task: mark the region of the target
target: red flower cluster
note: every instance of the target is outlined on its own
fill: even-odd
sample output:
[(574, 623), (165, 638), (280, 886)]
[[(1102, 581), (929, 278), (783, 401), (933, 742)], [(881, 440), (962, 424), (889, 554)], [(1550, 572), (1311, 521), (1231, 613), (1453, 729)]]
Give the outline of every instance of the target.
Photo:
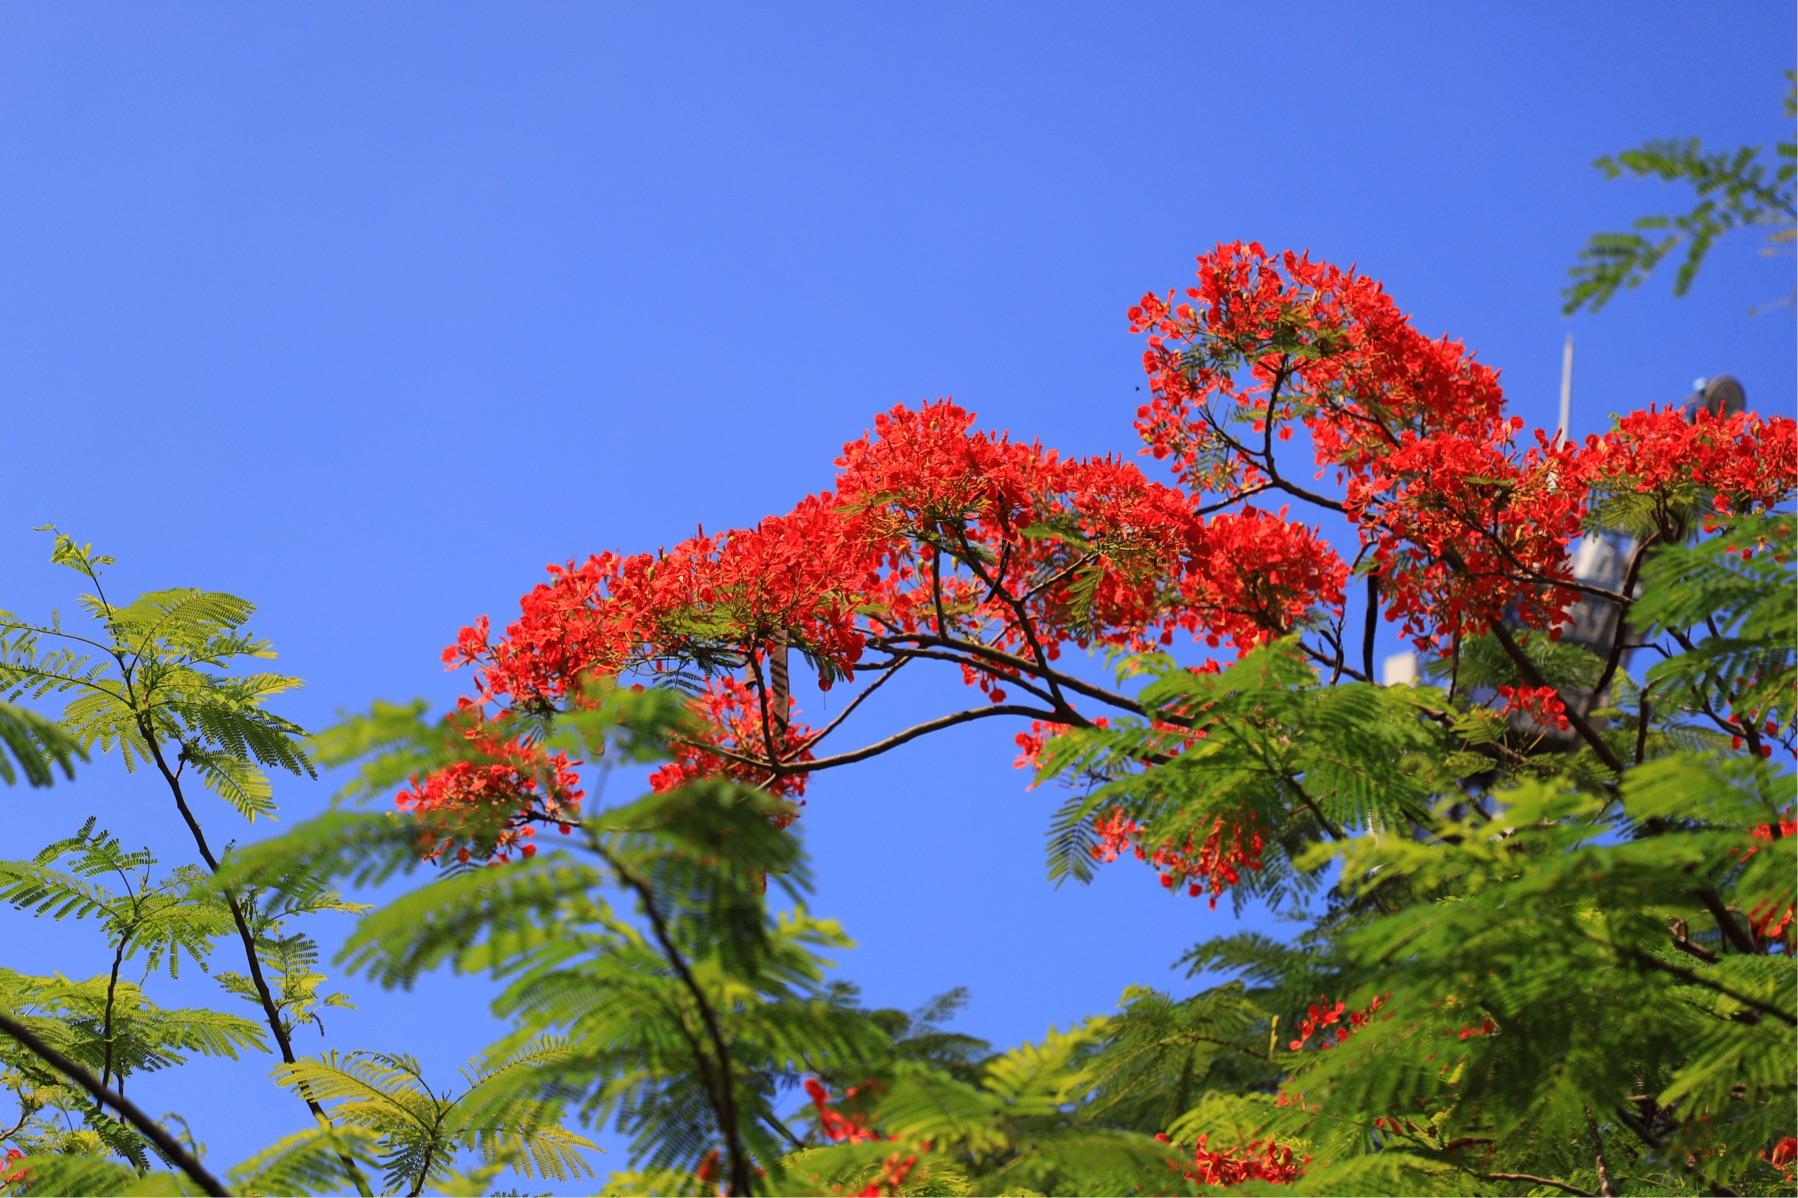
[(1140, 826), (1117, 808), (1095, 820), (1096, 842), (1087, 850), (1094, 860), (1106, 863), (1116, 860), (1126, 848), (1156, 868), (1163, 888), (1174, 889), (1184, 885), (1189, 896), (1209, 895), (1208, 906), (1215, 910), (1218, 898), (1228, 889), (1240, 883), (1243, 870), (1260, 871), (1264, 843), (1251, 812), (1235, 823), (1216, 817), (1207, 835), (1196, 844), (1190, 837), (1179, 845), (1144, 846), (1139, 839)]
[[(1203, 1186), (1229, 1187), (1253, 1180), (1284, 1184), (1297, 1180), (1311, 1156), (1296, 1158), (1291, 1148), (1281, 1146), (1271, 1138), (1218, 1150), (1208, 1148), (1208, 1133), (1200, 1136), (1196, 1142), (1192, 1167), (1181, 1172), (1185, 1179)], [(1156, 1139), (1165, 1143), (1171, 1142), (1166, 1134), (1157, 1134)]]
[[(896, 1139), (878, 1134), (853, 1117), (833, 1107), (828, 1091), (815, 1079), (807, 1078), (804, 1086), (818, 1114), (820, 1128), (831, 1142), (860, 1143)], [(857, 1198), (879, 1198), (883, 1195), (896, 1195), (918, 1163), (918, 1155), (895, 1152), (885, 1158), (880, 1175), (857, 1192)], [(866, 1090), (869, 1086), (858, 1086), (845, 1089), (841, 1101), (849, 1101)], [(923, 1147), (927, 1151), (930, 1146), (927, 1142)]]
[[(745, 764), (745, 758), (767, 759), (769, 743), (783, 722), (771, 718), (764, 723), (760, 697), (754, 688), (729, 676), (714, 678), (694, 704), (710, 730), (709, 743), (715, 751), (686, 741), (670, 746), (675, 759), (654, 772), (649, 779), (652, 790), (662, 793), (701, 777), (725, 776), (790, 799), (789, 813), (780, 820), (783, 827), (797, 816), (808, 777), (803, 773), (773, 773), (766, 768)], [(810, 758), (811, 729), (791, 722), (793, 707), (790, 695), (782, 742), (773, 746), (782, 764), (802, 763)]]
[[(1169, 459), (1190, 488), (1241, 496), (1276, 486), (1300, 494), (1277, 469), (1274, 438), (1285, 441), (1294, 421), (1309, 431), (1319, 479), (1332, 468), (1346, 487), (1343, 512), (1357, 524), (1381, 584), (1388, 614), (1424, 649), (1485, 628), (1508, 613), (1535, 627), (1552, 630), (1574, 598), (1565, 557), (1594, 489), (1661, 493), (1671, 518), (1694, 481), (1713, 494), (1716, 511), (1740, 513), (1767, 507), (1789, 494), (1798, 471), (1798, 441), (1792, 420), (1739, 414), (1722, 421), (1705, 412), (1690, 421), (1677, 411), (1636, 413), (1604, 437), (1555, 444), (1540, 432), (1526, 451), (1513, 442), (1523, 422), (1505, 418), (1496, 372), (1474, 361), (1460, 344), (1420, 335), (1377, 283), (1291, 253), (1276, 258), (1254, 243), (1221, 245), (1198, 261), (1198, 282), (1182, 303), (1150, 294), (1130, 314), (1132, 330), (1148, 334), (1144, 359), (1153, 399), (1138, 412), (1138, 428), (1153, 456)], [(1229, 427), (1237, 418), (1249, 421), (1250, 436)]]
[[(1724, 730), (1732, 732), (1732, 748), (1739, 751), (1744, 746), (1747, 736), (1753, 735), (1754, 718), (1745, 718), (1732, 710), (1728, 719), (1724, 721)], [(1777, 737), (1779, 733), (1779, 724), (1773, 720), (1766, 720), (1760, 730), (1768, 737)], [(1770, 758), (1772, 751), (1772, 744), (1762, 743), (1759, 747), (1760, 755), (1764, 758)]]
[(396, 806), (419, 817), (421, 856), (435, 861), (452, 848), (464, 864), (477, 853), (503, 863), (514, 849), (527, 858), (536, 854), (534, 821), (557, 823), (564, 835), (584, 796), (573, 763), (561, 752), (549, 752), (515, 738), (501, 739), (490, 735), (486, 726), (477, 722), (465, 726), (464, 734), (481, 760), (459, 761), (422, 779), (415, 778), (396, 796)]
[(919, 1161), (917, 1154), (904, 1154), (896, 1152), (885, 1157), (880, 1175), (857, 1193), (857, 1198), (879, 1198), (899, 1194), (903, 1185)]
[(1719, 515), (1744, 515), (1771, 508), (1788, 495), (1798, 474), (1798, 443), (1793, 436), (1793, 421), (1784, 417), (1768, 419), (1745, 411), (1724, 418), (1701, 408), (1689, 417), (1680, 409), (1652, 407), (1623, 416), (1609, 435), (1588, 439), (1586, 468), (1610, 489), (1654, 493), (1671, 498), (1686, 490), (1701, 490), (1711, 495), (1710, 510)]
[[(1788, 888), (1784, 893), (1765, 898), (1749, 907), (1747, 916), (1757, 938), (1764, 944), (1779, 940), (1791, 930), (1798, 915), (1798, 906), (1793, 903), (1793, 892)], [(1777, 822), (1752, 826), (1749, 830), (1753, 840), (1768, 842), (1798, 834), (1798, 821), (1789, 809)], [(1749, 844), (1739, 858), (1744, 862), (1757, 853), (1761, 847), (1757, 844)]]
[[(834, 1142), (859, 1143), (886, 1139), (853, 1117), (833, 1107), (828, 1090), (817, 1079), (807, 1078), (803, 1085), (817, 1113), (820, 1128), (828, 1139)], [(853, 1099), (865, 1087), (849, 1087), (839, 1101)]]
[(1773, 1168), (1781, 1173), (1784, 1180), (1789, 1184), (1798, 1179), (1798, 1138), (1788, 1136), (1780, 1139), (1771, 1150), (1763, 1150), (1761, 1157)]
[[(585, 703), (590, 677), (700, 667), (712, 680), (696, 704), (707, 730), (656, 777), (657, 788), (724, 774), (798, 801), (817, 734), (791, 725), (791, 697), (764, 666), (794, 651), (815, 667), (820, 687), (918, 659), (949, 662), (993, 703), (1042, 702), (1019, 712), (1038, 721), (1018, 737), (1020, 764), (1033, 764), (1051, 728), (1099, 721), (1054, 665), (1066, 645), (1139, 653), (1187, 637), (1209, 649), (1238, 651), (1342, 613), (1349, 567), (1313, 527), (1252, 503), (1274, 490), (1343, 514), (1355, 527), (1385, 615), (1421, 646), (1444, 646), (1509, 617), (1554, 636), (1576, 595), (1566, 553), (1596, 495), (1650, 494), (1667, 531), (1684, 527), (1695, 507), (1713, 524), (1784, 501), (1798, 475), (1798, 428), (1791, 419), (1644, 411), (1581, 444), (1534, 434), (1504, 415), (1498, 376), (1455, 341), (1424, 337), (1377, 282), (1307, 257), (1236, 242), (1200, 257), (1194, 287), (1146, 297), (1130, 313), (1131, 328), (1145, 335), (1150, 398), (1136, 419), (1148, 453), (1172, 466), (1172, 486), (1115, 457), (1074, 458), (976, 426), (973, 414), (946, 399), (884, 412), (837, 457), (834, 485), (749, 528), (695, 536), (655, 553), (601, 554), (551, 567), (498, 637), (485, 616), (460, 632), (443, 658), (474, 673), (474, 707), (542, 715)], [(408, 788), (404, 805), (427, 812), (506, 809), (518, 824), (555, 817), (579, 799), (558, 763), (513, 743), (490, 765), (457, 768)], [(1126, 845), (1157, 866), (1165, 886), (1216, 898), (1260, 865), (1262, 836), (1249, 819), (1223, 820), (1181, 845), (1144, 846), (1112, 819), (1094, 854), (1108, 860)], [(1278, 449), (1302, 426), (1318, 480), (1333, 472), (1341, 498), (1313, 491), (1282, 470)], [(1556, 728), (1567, 718), (1556, 694), (1525, 688), (1507, 698)], [(516, 827), (470, 852), (503, 852), (527, 837)]]
[(1499, 685), (1496, 692), (1505, 700), (1504, 712), (1516, 711), (1523, 713), (1541, 725), (1564, 731), (1569, 727), (1565, 705), (1554, 688), (1549, 686), (1531, 687)]
[(9, 1148), (5, 1150), (4, 1159), (0, 1161), (0, 1190), (28, 1179), (29, 1170), (15, 1166), (14, 1162), (24, 1159), (26, 1154), (18, 1148)]
[[(1387, 1002), (1391, 995), (1376, 995), (1363, 1010), (1349, 1010), (1343, 1001), (1332, 1003), (1321, 994), (1318, 1002), (1308, 1006), (1306, 1014), (1300, 1021), (1298, 1038), (1289, 1041), (1288, 1049), (1295, 1052), (1302, 1050), (1320, 1032), (1319, 1048), (1328, 1049), (1348, 1039), (1354, 1032), (1367, 1024), (1375, 1013)], [(1329, 1028), (1335, 1028), (1333, 1033), (1325, 1031)]]

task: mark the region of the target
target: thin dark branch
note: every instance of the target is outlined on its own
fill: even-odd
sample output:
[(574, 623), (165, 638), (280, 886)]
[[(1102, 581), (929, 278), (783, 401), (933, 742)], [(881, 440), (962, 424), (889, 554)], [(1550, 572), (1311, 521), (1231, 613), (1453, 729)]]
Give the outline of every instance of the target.
[(1485, 1179), (1496, 1181), (1517, 1181), (1553, 1187), (1582, 1198), (1599, 1198), (1594, 1192), (1557, 1179), (1532, 1174), (1513, 1172), (1487, 1172), (1478, 1175)]
[(217, 1198), (225, 1198), (229, 1192), (217, 1178), (164, 1128), (124, 1096), (104, 1086), (87, 1069), (52, 1047), (24, 1025), (8, 1015), (0, 1013), (0, 1031), (9, 1036), (56, 1071), (83, 1089), (99, 1103), (112, 1109), (155, 1146), (161, 1154), (197, 1184), (204, 1192)]
[(1255, 495), (1275, 488), (1276, 483), (1268, 482), (1245, 489), (1227, 498), (1195, 508), (1193, 513), (1194, 517), (1202, 517), (1226, 509)]
[[(1613, 773), (1621, 775), (1625, 768), (1624, 763), (1599, 735), (1576, 704), (1565, 708), (1564, 715), (1579, 735)], [(1491, 629), (1498, 642), (1532, 687), (1546, 687), (1559, 696), (1559, 691), (1548, 682), (1502, 623), (1495, 622)]]
[(1697, 890), (1698, 897), (1708, 912), (1713, 916), (1722, 935), (1736, 951), (1751, 955), (1759, 955), (1762, 950), (1755, 942), (1751, 934), (1738, 923), (1713, 886), (1705, 885)]
[(1615, 1191), (1599, 1130), (1589, 1108), (1585, 1112), (1586, 1123), (1593, 1147), (1600, 1198), (1615, 1198)]
[(937, 625), (937, 635), (944, 637), (949, 636), (943, 599), (941, 566), (942, 550), (939, 544), (931, 540), (931, 576), (932, 598)]
[(1003, 679), (1005, 685), (1019, 689), (1035, 696), (1046, 703), (1053, 704), (1054, 700), (1049, 691), (1027, 680), (1020, 674), (1008, 671), (1002, 672), (990, 663), (949, 652), (918, 648), (886, 649), (894, 655), (888, 668), (896, 669), (907, 660), (932, 660), (955, 664), (964, 668), (990, 674)]
[(415, 1184), (409, 1192), (409, 1198), (419, 1198), (426, 1182), (434, 1157), (437, 1145), (434, 1134), (427, 1146), (421, 1167)]
[(1026, 602), (1075, 573), (1081, 568), (1098, 560), (1099, 554), (1095, 551), (1089, 551), (1059, 570), (1031, 587), (1020, 598)]
[[(1004, 559), (1000, 563), (1000, 573), (989, 578), (979, 563), (964, 530), (958, 529), (957, 533), (963, 547), (968, 553), (967, 563), (977, 576), (989, 584), (991, 597), (997, 597), (1013, 612), (1018, 628), (1034, 656), (1037, 674), (1047, 682), (1054, 703), (1058, 711), (1071, 712), (1071, 708), (1062, 693), (1044, 648), (1038, 638), (1026, 604), (1003, 587)], [(1002, 518), (1001, 531), (1007, 534), (1006, 546), (1009, 546), (1008, 531)]]
[(612, 854), (595, 835), (588, 840), (593, 850), (624, 885), (637, 895), (663, 954), (693, 1000), (707, 1032), (718, 1073), (717, 1084), (711, 1098), (728, 1154), (729, 1191), (734, 1195), (753, 1194), (752, 1166), (741, 1138), (735, 1101), (733, 1072), (729, 1049), (715, 1011), (674, 941), (650, 887)]
[(1345, 831), (1326, 816), (1319, 806), (1297, 779), (1289, 775), (1286, 780), (1304, 805), (1311, 813), (1332, 840), (1341, 841), (1347, 837)]
[(125, 951), (131, 937), (130, 931), (121, 934), (110, 971), (103, 1014), (103, 1069), (101, 1077), (102, 1087), (110, 1084), (114, 1057), (114, 1018), (117, 987)]
[[(297, 1061), (290, 1038), (262, 968), (253, 933), (249, 926), (242, 902), (235, 892), (227, 888), (222, 891), (241, 942), (254, 989), (283, 1061), (291, 1065)], [(179, 779), (167, 764), (154, 728), (146, 717), (140, 721), (140, 730), (158, 768), (170, 789), (178, 809), (206, 866), (215, 877), (222, 866), (210, 848), (202, 829), (186, 802)], [(359, 1166), (347, 1153), (339, 1153), (340, 1162), (363, 1198), (370, 1198), (371, 1193)], [(332, 1127), (330, 1117), (302, 1082), (297, 1089), (312, 1114), (327, 1127)]]
[(1600, 675), (1588, 695), (1583, 709), (1588, 712), (1606, 690), (1615, 674), (1629, 638), (1627, 625), (1628, 609), (1647, 551), (1658, 539), (1658, 532), (1645, 537), (1632, 553), (1619, 592), (1623, 599), (1618, 608), (1612, 646)]
[(1719, 959), (1716, 953), (1692, 941), (1684, 920), (1675, 920), (1670, 930), (1671, 939), (1674, 947), (1708, 964), (1715, 964)]
[(1147, 714), (1141, 704), (1124, 695), (1084, 681), (1060, 671), (1042, 669), (1037, 663), (981, 643), (920, 633), (897, 633), (874, 639), (871, 643), (877, 648), (896, 655), (908, 652), (904, 645), (908, 643), (957, 651), (1018, 672), (1043, 675), (1046, 681), (1053, 679), (1063, 690), (1088, 697), (1137, 715)]
[(1634, 949), (1619, 949), (1607, 941), (1587, 933), (1587, 938), (1614, 951), (1641, 966), (1668, 974), (1688, 983), (1732, 999), (1750, 1009), (1774, 1017), (1791, 1026), (1798, 1027), (1798, 1017), (1772, 1004), (1702, 976), (1686, 968), (1664, 961), (1648, 953)]
[(881, 671), (880, 676), (850, 700), (836, 717), (806, 738), (799, 748), (799, 752), (807, 751), (820, 742), (843, 723), (856, 708), (890, 679), (905, 664), (902, 659), (891, 668)]
[(808, 1146), (804, 1140), (798, 1136), (782, 1121), (770, 1111), (763, 1113), (763, 1119), (796, 1149), (803, 1149)]
[(753, 676), (761, 717), (761, 734), (768, 760), (777, 763), (781, 757), (775, 741), (771, 718), (770, 702), (767, 685), (755, 653), (752, 649), (748, 656), (748, 666)]
[(1362, 653), (1363, 659), (1363, 670), (1367, 680), (1371, 682), (1374, 678), (1374, 644), (1379, 612), (1379, 587), (1377, 575), (1370, 573), (1366, 579), (1366, 593), (1367, 609), (1364, 620)]
[(774, 763), (738, 754), (714, 745), (683, 741), (705, 752), (755, 769), (771, 769), (776, 776), (810, 773), (868, 759), (929, 733), (975, 720), (999, 716), (1017, 716), (1056, 722), (1062, 721), (1055, 711), (1013, 704), (1003, 704), (965, 710), (929, 720), (852, 751), (807, 761)]

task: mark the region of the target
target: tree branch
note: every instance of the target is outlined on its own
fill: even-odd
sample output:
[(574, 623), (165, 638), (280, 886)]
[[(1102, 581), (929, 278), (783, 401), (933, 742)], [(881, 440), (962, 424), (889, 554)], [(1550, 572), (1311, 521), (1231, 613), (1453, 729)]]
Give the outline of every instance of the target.
[(797, 762), (770, 762), (746, 756), (709, 744), (685, 740), (680, 741), (707, 753), (751, 768), (770, 770), (776, 776), (805, 774), (865, 760), (935, 731), (980, 719), (998, 716), (1017, 716), (1063, 723), (1055, 711), (1012, 704), (1003, 704), (960, 711), (918, 724), (858, 749), (827, 757)]
[(1524, 1173), (1510, 1172), (1488, 1172), (1478, 1175), (1484, 1179), (1498, 1181), (1518, 1181), (1557, 1188), (1567, 1193), (1585, 1198), (1599, 1198), (1594, 1192), (1557, 1179)]
[(87, 1069), (58, 1051), (13, 1017), (0, 1012), (0, 1030), (86, 1092), (99, 1103), (112, 1109), (156, 1147), (160, 1153), (198, 1185), (204, 1192), (217, 1198), (226, 1198), (229, 1192), (201, 1163), (164, 1128), (124, 1096), (103, 1086)]
[(589, 839), (590, 846), (624, 885), (637, 895), (663, 954), (693, 1000), (710, 1040), (719, 1075), (715, 1093), (711, 1094), (715, 1115), (728, 1152), (729, 1191), (734, 1195), (753, 1194), (753, 1176), (749, 1159), (742, 1142), (735, 1103), (734, 1082), (730, 1053), (715, 1011), (676, 945), (649, 886), (606, 849), (596, 835)]
[[(234, 891), (226, 888), (222, 892), (242, 944), (251, 980), (283, 1061), (289, 1065), (297, 1063), (290, 1038), (262, 969), (253, 934), (249, 927), (242, 903)], [(139, 728), (156, 764), (172, 793), (178, 810), (188, 828), (202, 859), (215, 877), (222, 867), (211, 850), (200, 825), (187, 804), (178, 776), (169, 768), (154, 729), (147, 717), (141, 717)], [(339, 1159), (363, 1198), (370, 1198), (371, 1193), (359, 1166), (347, 1153), (339, 1153)], [(328, 1128), (333, 1126), (331, 1118), (302, 1082), (297, 1090), (315, 1118)]]
[(1582, 714), (1587, 713), (1609, 685), (1619, 665), (1628, 640), (1627, 631), (1628, 606), (1633, 602), (1632, 594), (1649, 547), (1657, 542), (1659, 535), (1658, 531), (1647, 536), (1633, 551), (1620, 588), (1616, 623), (1612, 646), (1600, 675), (1588, 695)]
[[(1566, 706), (1564, 715), (1580, 736), (1613, 773), (1620, 775), (1625, 771), (1624, 763), (1604, 741), (1576, 706)], [(1494, 622), (1490, 628), (1495, 637), (1526, 680), (1534, 687), (1546, 687), (1558, 696), (1560, 692), (1548, 682), (1518, 644), (1507, 628), (1500, 622)]]

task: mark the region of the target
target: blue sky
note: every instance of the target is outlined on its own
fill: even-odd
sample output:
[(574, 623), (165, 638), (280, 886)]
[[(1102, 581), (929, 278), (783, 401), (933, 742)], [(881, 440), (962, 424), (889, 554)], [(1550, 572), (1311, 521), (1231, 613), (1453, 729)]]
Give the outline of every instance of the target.
[[(1577, 334), (1574, 432), (1598, 431), (1610, 412), (1683, 398), (1695, 376), (1737, 373), (1757, 409), (1791, 411), (1795, 380), (1792, 312), (1748, 313), (1792, 294), (1792, 259), (1763, 259), (1751, 234), (1722, 242), (1685, 301), (1660, 278), (1594, 317), (1559, 316), (1564, 270), (1587, 235), (1684, 200), (1653, 183), (1605, 182), (1590, 159), (1652, 137), (1697, 134), (1722, 147), (1789, 136), (1779, 106), (1796, 31), (1789, 4), (1559, 4), (1203, 5), (787, 5), (8, 6), (0, 15), (0, 378), (5, 385), (0, 608), (72, 610), (73, 576), (46, 565), (45, 520), (119, 556), (119, 591), (185, 584), (242, 593), (306, 687), (284, 710), (313, 727), (377, 697), (451, 700), (464, 680), (441, 673), (437, 651), (480, 612), (502, 622), (548, 562), (751, 522), (830, 482), (832, 456), (890, 406), (950, 394), (993, 426), (1075, 453), (1132, 452), (1140, 350), (1122, 314), (1144, 290), (1183, 284), (1195, 253), (1237, 237), (1360, 263), (1431, 333), (1452, 332), (1501, 369), (1513, 405), (1531, 422), (1551, 423), (1564, 333)], [(1051, 889), (1042, 878), (1042, 832), (1054, 800), (1011, 769), (1010, 731), (979, 723), (815, 782), (802, 828), (819, 867), (818, 911), (841, 918), (861, 944), (845, 964), (874, 1002), (911, 1006), (954, 984), (974, 989), (965, 1029), (1009, 1042), (1109, 1009), (1127, 983), (1178, 984), (1166, 964), (1234, 919), (1163, 895), (1147, 871), (1120, 864), (1089, 888)], [(352, 986), (361, 1008), (332, 1022), (332, 1045), (415, 1049), (443, 1072), (493, 1037), (481, 983), (440, 977), (411, 995)], [(163, 792), (107, 762), (51, 792), (4, 791), (12, 851), (26, 853), (95, 812), (128, 839), (187, 852)], [(222, 1164), (301, 1124), (303, 1108), (263, 1083), (255, 1061), (140, 1085), (140, 1102), (183, 1111)], [(0, 912), (7, 966), (88, 976), (106, 967), (103, 945)], [(946, 677), (903, 693), (865, 731), (965, 700)], [(287, 822), (322, 807), (329, 786), (296, 782), (278, 791)], [(203, 814), (218, 840), (245, 833), (219, 804)]]

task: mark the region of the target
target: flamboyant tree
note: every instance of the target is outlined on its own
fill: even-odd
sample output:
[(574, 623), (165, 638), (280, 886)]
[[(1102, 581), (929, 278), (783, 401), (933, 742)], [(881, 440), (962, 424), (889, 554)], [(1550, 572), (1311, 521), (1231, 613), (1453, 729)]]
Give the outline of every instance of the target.
[[(1076, 786), (1052, 826), (1051, 876), (1087, 876), (1093, 864), (1133, 853), (1189, 895), (1287, 897), (1339, 862), (1338, 905), (1315, 933), (1318, 960), (1243, 939), (1196, 951), (1195, 962), (1249, 969), (1267, 1042), (1249, 1092), (1267, 1104), (1220, 1115), (1208, 1071), (1188, 1051), (1177, 1093), (1131, 1128), (1198, 1145), (1180, 1178), (1204, 1186), (1310, 1177), (1314, 1185), (1531, 1184), (1609, 1194), (1625, 1183), (1708, 1188), (1790, 1159), (1792, 990), (1791, 777), (1793, 723), (1790, 564), (1798, 450), (1789, 418), (1648, 408), (1581, 442), (1507, 415), (1496, 373), (1453, 340), (1422, 335), (1377, 282), (1300, 255), (1229, 243), (1200, 258), (1192, 287), (1146, 295), (1128, 316), (1144, 340), (1150, 396), (1135, 424), (1161, 479), (1120, 458), (1075, 459), (978, 425), (951, 401), (895, 408), (842, 450), (833, 486), (758, 524), (635, 555), (601, 554), (552, 568), (501, 631), (480, 618), (443, 655), (473, 678), (453, 725), (464, 759), (412, 778), (398, 802), (423, 820), (423, 852), (464, 862), (534, 856), (538, 829), (582, 822), (578, 763), (546, 731), (608, 703), (619, 679), (687, 687), (691, 707), (651, 785), (662, 793), (721, 779), (769, 796), (768, 820), (785, 828), (814, 773), (865, 760), (957, 723), (998, 718), (1018, 723), (1019, 762)], [(830, 1140), (878, 1143), (888, 1154), (868, 1184), (896, 1193), (946, 1168), (964, 1178), (1047, 1167), (1014, 1142), (985, 1159), (979, 1116), (945, 1124), (904, 1074), (866, 1080), (852, 1119), (812, 1092)], [(844, 722), (898, 670), (954, 667), (973, 701), (870, 742), (838, 744)], [(1135, 1002), (1083, 1050), (1057, 1099), (1102, 1112)], [(1375, 628), (1394, 621), (1446, 686), (1389, 690), (1372, 685)], [(1574, 576), (1569, 552), (1587, 531), (1628, 536), (1622, 583), (1606, 588)], [(856, 688), (823, 727), (799, 723), (789, 674), (795, 656), (823, 689)], [(694, 1176), (748, 1190), (757, 1155), (722, 1134)], [(1597, 649), (1559, 642), (1573, 603), (1610, 605), (1618, 634)], [(1125, 655), (1115, 683), (1069, 660), (1070, 648)], [(1344, 555), (1298, 514), (1334, 514), (1355, 534)], [(1350, 585), (1364, 589), (1361, 629), (1344, 628)], [(1621, 667), (1632, 650), (1661, 658), (1638, 677)]]
[[(441, 725), (387, 706), (314, 742), (326, 762), (366, 761), (353, 791), (397, 799), (397, 812), (335, 815), (221, 860), (212, 855), (179, 785), (187, 768), (249, 815), (266, 808), (261, 765), (308, 769), (288, 726), (260, 706), (287, 679), (227, 673), (230, 658), (261, 653), (238, 601), (166, 591), (117, 608), (96, 597), (98, 665), (77, 661), (61, 627), (8, 620), (0, 682), (34, 693), (74, 691), (62, 734), (0, 707), (4, 744), (45, 782), (44, 754), (116, 749), (155, 762), (204, 859), (167, 876), (92, 831), (0, 874), (0, 898), (98, 918), (115, 950), (170, 960), (236, 938), (263, 1023), (159, 1012), (116, 978), (55, 991), (5, 972), (4, 1063), (23, 1110), (13, 1189), (128, 1188), (154, 1124), (122, 1096), (125, 1073), (169, 1056), (156, 1027), (214, 1027), (190, 1052), (280, 1045), (279, 1079), (314, 1109), (318, 1125), (232, 1175), (244, 1189), (453, 1185), (459, 1153), (568, 1174), (585, 1142), (562, 1121), (617, 1122), (642, 1168), (613, 1180), (620, 1192), (1144, 1193), (1301, 1184), (1308, 1192), (1736, 1192), (1790, 1188), (1794, 1144), (1793, 565), (1798, 432), (1789, 418), (1648, 408), (1581, 442), (1508, 415), (1496, 373), (1455, 341), (1423, 335), (1374, 279), (1236, 242), (1202, 255), (1191, 287), (1147, 294), (1128, 316), (1143, 341), (1150, 400), (1135, 415), (1148, 470), (1120, 457), (1078, 459), (989, 430), (949, 400), (890, 410), (842, 451), (831, 486), (750, 528), (553, 566), (501, 628), (480, 617), (443, 654), (470, 674), (470, 693)], [(1097, 864), (1135, 855), (1190, 896), (1312, 904), (1312, 928), (1296, 945), (1228, 935), (1193, 949), (1192, 970), (1241, 975), (1184, 999), (1132, 988), (1116, 1013), (1003, 1054), (939, 1028), (953, 1001), (915, 1017), (863, 1007), (815, 955), (842, 932), (805, 912), (800, 810), (810, 779), (958, 724), (1004, 720), (1024, 765), (1072, 790), (1050, 827), (1050, 876), (1086, 878)], [(440, 964), (506, 978), (497, 1008), (513, 1030), (478, 1062), (462, 1099), (437, 1098), (404, 1052), (298, 1057), (291, 1034), (324, 1000), (309, 941), (281, 931), (293, 917), (343, 906), (328, 880), (377, 878), (426, 861), (442, 876), (359, 921), (343, 960), (380, 985), (409, 985)], [(946, 674), (944, 714), (869, 741), (842, 743), (847, 723), (898, 670)], [(621, 808), (587, 800), (582, 771), (617, 759), (658, 762), (648, 797)], [(1381, 687), (1373, 678), (1375, 631), (1384, 618), (1419, 650), (1436, 685)], [(1600, 531), (1629, 538), (1619, 586), (1582, 581), (1568, 563), (1577, 537)], [(1607, 605), (1618, 633), (1595, 649), (1561, 637), (1574, 603)], [(799, 720), (794, 670), (845, 698), (826, 724)], [(185, 931), (144, 933), (151, 895), (187, 911)], [(192, 1185), (222, 1185), (177, 1144), (151, 1141)], [(62, 538), (57, 553), (98, 584), (100, 559)], [(125, 1156), (112, 1171), (70, 1163), (96, 1147)], [(109, 869), (125, 880), (129, 902), (82, 880)], [(67, 1110), (95, 1131), (77, 1141), (45, 1116)], [(1318, 529), (1325, 517), (1351, 530), (1339, 547)]]

